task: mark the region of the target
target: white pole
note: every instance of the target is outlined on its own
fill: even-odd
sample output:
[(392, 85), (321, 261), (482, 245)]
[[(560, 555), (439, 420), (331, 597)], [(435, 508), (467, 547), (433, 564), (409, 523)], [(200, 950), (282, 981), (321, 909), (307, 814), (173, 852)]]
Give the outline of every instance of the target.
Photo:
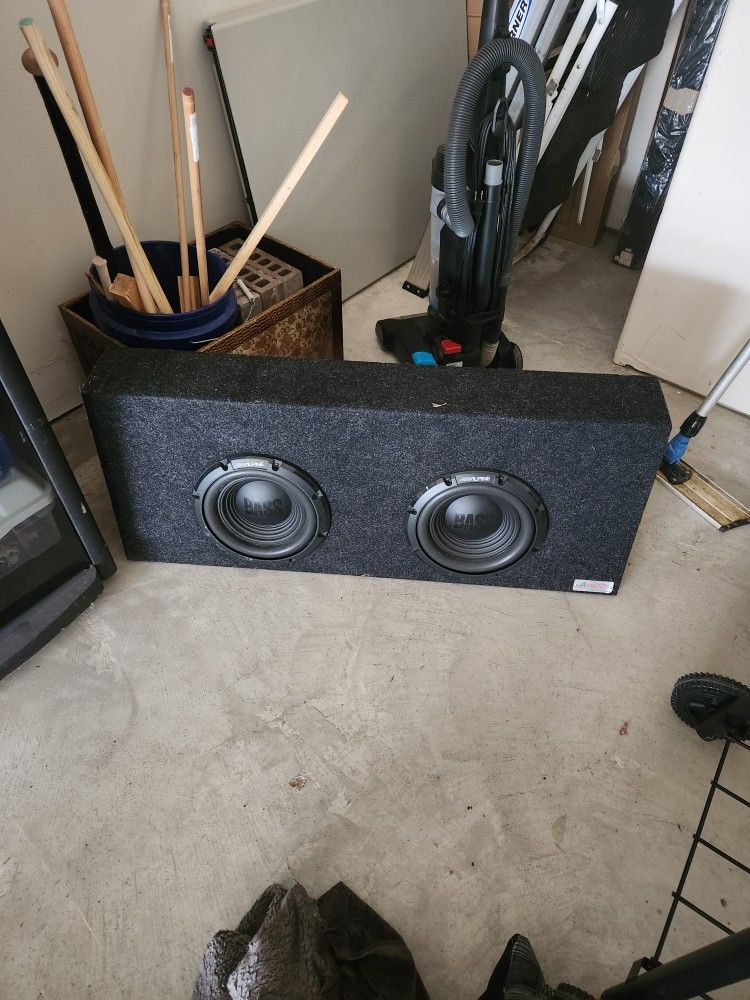
[(567, 70), (568, 66), (596, 8), (597, 0), (584, 0), (577, 17), (565, 42), (562, 47), (548, 79), (547, 91), (550, 101), (556, 97), (562, 78)]
[[(546, 123), (540, 153), (540, 160), (546, 151), (578, 89), (593, 57), (607, 30), (611, 21), (619, 6), (611, 0), (606, 0), (603, 20), (597, 19), (584, 45), (578, 58), (553, 106)], [(551, 89), (548, 84), (548, 94)]]
[[(554, 4), (548, 15), (541, 32), (535, 44), (535, 51), (544, 65), (549, 55), (554, 40), (557, 35), (566, 14), (570, 6), (571, 0), (554, 0)], [(516, 82), (515, 88), (510, 107), (511, 116), (515, 122), (521, 111), (524, 99), (521, 87), (514, 76), (513, 78)], [(512, 93), (511, 87), (508, 88), (508, 95)]]
[[(533, 45), (540, 31), (552, 5), (555, 0), (528, 0), (528, 12), (520, 30), (514, 30), (514, 16), (519, 5), (516, 3), (511, 6), (511, 18), (510, 22), (511, 36), (519, 38)], [(510, 95), (517, 82), (518, 76), (517, 71), (511, 67), (506, 77), (506, 95)]]

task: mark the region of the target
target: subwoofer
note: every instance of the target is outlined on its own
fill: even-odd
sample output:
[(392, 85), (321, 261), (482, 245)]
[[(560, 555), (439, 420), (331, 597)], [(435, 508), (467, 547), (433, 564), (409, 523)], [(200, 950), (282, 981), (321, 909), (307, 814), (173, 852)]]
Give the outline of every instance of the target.
[(326, 538), (330, 524), (330, 509), (326, 498), (318, 485), (304, 471), (281, 461), (260, 456), (249, 456), (222, 462), (206, 472), (197, 485), (195, 492), (195, 509), (198, 523), (203, 523), (216, 541), (228, 552), (264, 561), (290, 559), (308, 554)]
[(224, 355), (114, 349), (101, 359), (83, 393), (128, 558), (135, 559), (610, 593), (617, 591), (671, 425), (659, 384), (653, 377), (448, 369), (354, 362), (283, 360)]
[(428, 563), (459, 574), (495, 574), (517, 563), (531, 552), (539, 550), (546, 536), (548, 525), (548, 513), (542, 497), (526, 483), (509, 474), (488, 470), (461, 472), (440, 479), (425, 490), (409, 512), (407, 530), (413, 549)]

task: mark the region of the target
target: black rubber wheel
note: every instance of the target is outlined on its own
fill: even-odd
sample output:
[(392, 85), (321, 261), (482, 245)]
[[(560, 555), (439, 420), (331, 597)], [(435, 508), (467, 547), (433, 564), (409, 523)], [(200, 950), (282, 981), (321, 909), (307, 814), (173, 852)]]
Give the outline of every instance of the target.
[(501, 368), (508, 370), (522, 371), (524, 364), (523, 354), (519, 346), (513, 342), (508, 342), (507, 347), (502, 351), (498, 350), (494, 360), (489, 367), (494, 369)]
[(671, 699), (671, 705), (674, 711), (681, 720), (694, 729), (711, 714), (749, 691), (746, 686), (735, 680), (721, 676), (704, 673), (684, 675), (674, 686)]

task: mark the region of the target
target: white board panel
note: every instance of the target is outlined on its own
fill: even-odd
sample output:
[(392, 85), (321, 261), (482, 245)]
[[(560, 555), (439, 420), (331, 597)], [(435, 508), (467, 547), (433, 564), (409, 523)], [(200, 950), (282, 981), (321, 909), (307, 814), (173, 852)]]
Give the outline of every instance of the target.
[(273, 235), (342, 268), (345, 297), (354, 293), (415, 255), (429, 211), (431, 161), (446, 132), (454, 94), (466, 63), (466, 0), (267, 0), (215, 21), (211, 25), (232, 114), (257, 211), (263, 210), (337, 91), (344, 91), (351, 104), (274, 225)]

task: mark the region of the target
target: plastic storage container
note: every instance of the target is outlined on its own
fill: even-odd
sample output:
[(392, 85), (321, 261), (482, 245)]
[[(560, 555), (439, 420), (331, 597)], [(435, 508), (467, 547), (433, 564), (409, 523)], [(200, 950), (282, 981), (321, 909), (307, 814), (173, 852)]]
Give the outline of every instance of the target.
[[(175, 312), (171, 314), (152, 314), (133, 310), (107, 299), (101, 294), (92, 289), (89, 300), (95, 322), (105, 334), (129, 346), (194, 350), (219, 337), (234, 327), (240, 319), (236, 297), (232, 289), (215, 302), (189, 312), (178, 312), (179, 304), (177, 278), (180, 272), (180, 243), (169, 241), (150, 241), (143, 243), (143, 248), (170, 303)], [(214, 288), (226, 269), (226, 263), (212, 254), (207, 254), (209, 288)], [(120, 246), (114, 252), (111, 272), (133, 275), (125, 248)], [(190, 272), (197, 275), (197, 261), (194, 247), (189, 247)], [(93, 267), (91, 274), (96, 277)]]

